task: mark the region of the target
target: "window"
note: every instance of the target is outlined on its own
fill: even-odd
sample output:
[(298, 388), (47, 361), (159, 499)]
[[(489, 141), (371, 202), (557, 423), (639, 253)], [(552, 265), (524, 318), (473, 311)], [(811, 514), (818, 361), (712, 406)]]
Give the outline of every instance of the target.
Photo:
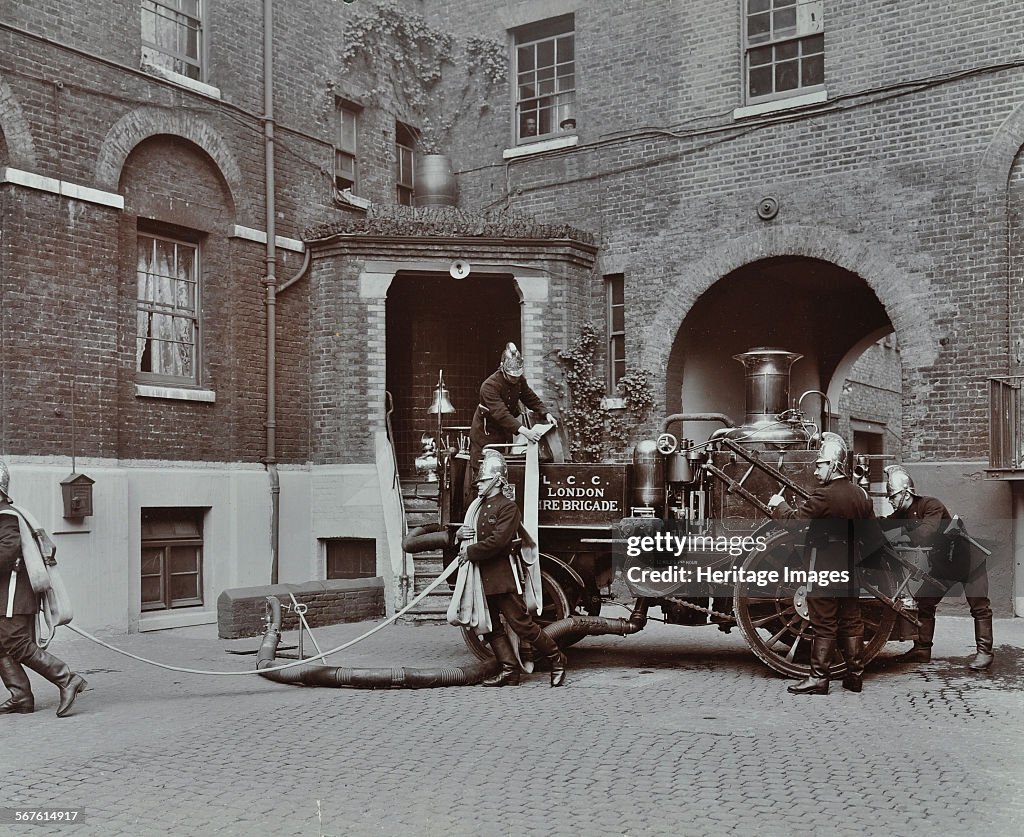
[(399, 121), (396, 125), (396, 164), (397, 202), (401, 205), (412, 206), (414, 202), (414, 150), (417, 138), (415, 129)]
[(516, 107), (516, 143), (528, 142), (559, 135), (576, 128), (575, 108), (576, 100), (574, 51), (574, 20), (572, 14), (521, 28), (515, 31), (515, 75), (517, 82)]
[(198, 384), (199, 289), (200, 253), (198, 243), (168, 237), (139, 230), (137, 237), (138, 260), (137, 273), (137, 337), (136, 352), (137, 372), (148, 382), (185, 386)]
[(823, 0), (746, 0), (745, 53), (746, 62), (747, 102), (760, 102), (789, 97), (821, 88), (824, 84), (824, 45)]
[(626, 374), (624, 315), (624, 277), (621, 273), (605, 277), (607, 304), (607, 312), (606, 316), (608, 340), (608, 393), (616, 393), (618, 381)]
[(336, 99), (336, 133), (334, 155), (334, 179), (336, 188), (340, 191), (347, 189), (355, 191), (357, 184), (358, 118), (360, 107), (346, 100)]
[(142, 611), (161, 610), (202, 605), (203, 523), (204, 508), (143, 508), (141, 514), (142, 531), (141, 548), (141, 607)]
[(144, 63), (165, 69), (198, 81), (203, 80), (203, 49), (202, 0), (142, 0), (141, 23), (142, 58)]
[(326, 579), (344, 579), (376, 577), (376, 543), (375, 539), (350, 538), (325, 540), (327, 565), (326, 570)]

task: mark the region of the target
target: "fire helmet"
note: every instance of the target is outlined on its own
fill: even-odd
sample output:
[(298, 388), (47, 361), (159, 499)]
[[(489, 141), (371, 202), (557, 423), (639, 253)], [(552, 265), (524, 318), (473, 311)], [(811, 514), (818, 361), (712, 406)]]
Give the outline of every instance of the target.
[(480, 465), (476, 482), (484, 481), (496, 478), (507, 480), (508, 469), (504, 456), (499, 452), (495, 450), (485, 450)]
[(524, 361), (522, 355), (514, 343), (508, 342), (502, 354), (500, 367), (505, 374), (511, 378), (517, 378), (523, 374), (524, 370)]
[(918, 495), (912, 478), (902, 465), (891, 465), (884, 468), (885, 490), (890, 503), (895, 511), (905, 510), (913, 502), (911, 498)]
[(826, 481), (830, 480), (837, 473), (844, 476), (848, 457), (848, 448), (842, 437), (832, 432), (824, 432), (821, 437), (821, 443), (815, 464), (828, 463), (830, 467), (826, 477)]
[(10, 495), (9, 496), (10, 473), (8, 467), (4, 461), (0, 459), (0, 494), (9, 499)]

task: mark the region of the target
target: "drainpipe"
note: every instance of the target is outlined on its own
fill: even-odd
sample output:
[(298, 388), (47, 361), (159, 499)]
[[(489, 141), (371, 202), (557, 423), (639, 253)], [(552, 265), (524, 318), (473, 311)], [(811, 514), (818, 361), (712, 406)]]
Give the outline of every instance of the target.
[(265, 168), (266, 248), (266, 270), (265, 274), (267, 323), (266, 364), (266, 439), (265, 462), (270, 480), (271, 502), (271, 584), (277, 584), (279, 572), (280, 484), (276, 461), (276, 301), (277, 281), (276, 276), (275, 219), (273, 76), (273, 0), (264, 0), (264, 51), (263, 59)]

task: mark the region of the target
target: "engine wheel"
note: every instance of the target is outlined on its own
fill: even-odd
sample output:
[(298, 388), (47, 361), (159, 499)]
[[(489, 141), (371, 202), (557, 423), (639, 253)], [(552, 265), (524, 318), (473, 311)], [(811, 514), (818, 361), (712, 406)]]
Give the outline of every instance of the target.
[[(574, 606), (558, 579), (546, 571), (541, 570), (541, 580), (544, 606), (541, 614), (533, 616), (541, 628), (572, 615)], [(479, 660), (487, 660), (493, 657), (489, 644), (480, 639), (471, 627), (462, 627), (462, 636), (470, 650)], [(579, 641), (583, 636), (570, 635), (562, 638), (559, 642), (560, 647), (566, 647)]]
[[(809, 654), (813, 631), (807, 618), (805, 586), (781, 581), (763, 596), (751, 597), (749, 585), (737, 584), (733, 608), (738, 626), (754, 654), (774, 671), (797, 679), (810, 675)], [(766, 536), (767, 550), (750, 552), (741, 567), (753, 572), (774, 570), (784, 579), (783, 567), (802, 567), (804, 550), (802, 531), (776, 530)], [(897, 618), (895, 613), (879, 600), (862, 596), (861, 607), (865, 627), (863, 660), (866, 664), (879, 653), (888, 640)], [(869, 570), (871, 583), (884, 592), (889, 593), (896, 588), (895, 578), (890, 569)], [(845, 661), (832, 665), (831, 674), (834, 678), (845, 673)]]

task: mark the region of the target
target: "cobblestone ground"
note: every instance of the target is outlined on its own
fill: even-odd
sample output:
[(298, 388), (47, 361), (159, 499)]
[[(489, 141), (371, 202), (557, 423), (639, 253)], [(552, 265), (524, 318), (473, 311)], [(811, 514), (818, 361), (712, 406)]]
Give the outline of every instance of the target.
[[(62, 629), (53, 649), (87, 677), (91, 685), (67, 719), (55, 719), (56, 689), (33, 676), (38, 712), (0, 718), (4, 807), (81, 808), (81, 822), (73, 825), (0, 825), (9, 834), (148, 835), (603, 835), (1020, 834), (1024, 828), (1023, 620), (996, 620), (997, 662), (990, 674), (970, 675), (963, 664), (973, 639), (970, 619), (940, 616), (934, 663), (914, 668), (890, 663), (908, 644), (890, 644), (869, 669), (864, 693), (795, 698), (784, 693), (787, 683), (755, 660), (737, 633), (653, 624), (636, 636), (590, 638), (571, 649), (569, 684), (550, 690), (546, 674), (533, 674), (521, 687), (378, 691), (308, 688), (276, 684), (257, 677), (204, 677), (164, 671), (112, 653)], [(331, 664), (355, 667), (460, 665), (472, 659), (452, 627), (397, 625), (332, 658)], [(259, 640), (219, 641), (212, 627), (103, 638), (138, 655), (195, 668), (243, 670), (256, 659), (224, 652), (257, 647)], [(362, 623), (316, 630), (321, 648), (333, 647), (369, 628)]]

